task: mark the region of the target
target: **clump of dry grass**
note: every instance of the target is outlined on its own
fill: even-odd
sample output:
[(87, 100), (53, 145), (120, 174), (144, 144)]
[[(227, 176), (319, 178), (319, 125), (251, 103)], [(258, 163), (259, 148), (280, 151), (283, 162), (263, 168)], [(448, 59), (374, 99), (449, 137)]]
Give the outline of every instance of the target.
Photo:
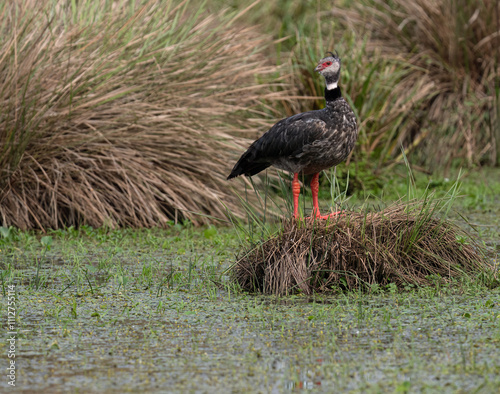
[(247, 291), (260, 291), (267, 294), (284, 295), (299, 291), (307, 294), (330, 291), (334, 288), (357, 289), (375, 284), (384, 285), (393, 283), (400, 287), (407, 284), (428, 285), (437, 277), (445, 282), (463, 275), (476, 275), (485, 269), (482, 249), (459, 228), (448, 221), (434, 218), (434, 209), (423, 202), (399, 203), (380, 212), (366, 213), (348, 212), (329, 221), (307, 221), (285, 220), (281, 232), (247, 251), (232, 269), (236, 281)]
[[(500, 157), (499, 81), (500, 69), (500, 28), (499, 23), (500, 3), (495, 0), (458, 1), (454, 0), (417, 0), (413, 1), (397, 0), (388, 2), (377, 0), (361, 0), (345, 8), (334, 7), (333, 14), (335, 19), (361, 36), (367, 36), (367, 59), (378, 58), (404, 66), (407, 71), (393, 88), (394, 93), (403, 97), (414, 91), (417, 98), (406, 104), (407, 118), (413, 120), (397, 126), (397, 141), (405, 141), (408, 151), (420, 147), (416, 152), (422, 162), (435, 166), (441, 166), (457, 161), (473, 164), (497, 164)], [(398, 153), (396, 144), (390, 153)], [(386, 112), (391, 113), (391, 108), (387, 105)]]
[(196, 223), (205, 223), (226, 216), (221, 201), (236, 215), (244, 213), (236, 197), (229, 192), (225, 178), (232, 164), (232, 151), (242, 151), (248, 146), (247, 133), (253, 136), (266, 122), (259, 102), (276, 98), (264, 81), (277, 68), (267, 65), (262, 52), (269, 38), (238, 23), (241, 14), (207, 14), (185, 1), (96, 2), (90, 1), (63, 5), (49, 1), (25, 0), (1, 5), (0, 45), (0, 224), (22, 228), (54, 228), (85, 223), (92, 226), (164, 226), (168, 220), (188, 219)]

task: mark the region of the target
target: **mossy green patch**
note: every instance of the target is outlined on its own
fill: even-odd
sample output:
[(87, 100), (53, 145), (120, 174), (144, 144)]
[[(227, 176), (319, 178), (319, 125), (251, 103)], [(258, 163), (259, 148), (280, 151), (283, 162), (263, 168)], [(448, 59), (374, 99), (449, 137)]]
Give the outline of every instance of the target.
[[(203, 390), (218, 391), (231, 390), (245, 392), (291, 391), (303, 388), (329, 392), (391, 392), (405, 389), (431, 391), (483, 390), (493, 393), (500, 385), (500, 289), (490, 289), (473, 280), (423, 288), (413, 286), (401, 292), (396, 286), (375, 287), (368, 292), (341, 292), (331, 296), (298, 295), (279, 298), (245, 294), (224, 275), (240, 247), (240, 238), (234, 229), (219, 228), (207, 238), (205, 228), (199, 229), (186, 225), (164, 230), (113, 230), (84, 228), (53, 231), (51, 250), (45, 253), (38, 234), (12, 231), (12, 239), (1, 241), (2, 281), (16, 286), (19, 357), (18, 385), (26, 390), (58, 391), (61, 387), (71, 391), (111, 391), (186, 392)], [(41, 261), (38, 287), (34, 286), (37, 261)], [(4, 296), (0, 311), (5, 315), (6, 305)]]

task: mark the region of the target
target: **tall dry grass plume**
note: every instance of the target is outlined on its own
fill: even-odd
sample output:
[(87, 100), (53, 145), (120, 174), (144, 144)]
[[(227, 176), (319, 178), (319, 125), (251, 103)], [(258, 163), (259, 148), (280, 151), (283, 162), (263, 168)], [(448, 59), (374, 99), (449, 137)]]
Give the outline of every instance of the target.
[[(405, 98), (409, 92), (415, 92), (415, 98), (405, 103), (406, 118), (412, 120), (397, 127), (397, 140), (406, 142), (407, 152), (418, 147), (416, 151), (421, 162), (436, 167), (464, 161), (470, 164), (485, 164), (494, 165), (500, 163), (500, 119), (499, 114), (500, 36), (499, 23), (500, 3), (495, 0), (417, 0), (413, 1), (399, 0), (384, 1), (378, 0), (363, 0), (351, 3), (349, 7), (334, 7), (333, 12), (334, 19), (362, 37), (367, 37), (367, 61), (371, 62), (373, 57), (379, 57), (394, 64), (402, 65), (407, 71), (393, 88), (395, 94)], [(393, 144), (391, 153), (397, 154), (398, 144)]]
[(85, 223), (92, 226), (163, 226), (168, 220), (187, 219), (199, 224), (225, 215), (221, 201), (236, 214), (242, 209), (236, 198), (229, 193), (225, 179), (231, 163), (233, 150), (241, 151), (249, 145), (244, 135), (263, 128), (265, 116), (259, 102), (275, 99), (264, 81), (277, 69), (266, 64), (262, 51), (269, 41), (268, 37), (238, 23), (242, 13), (210, 15), (188, 1), (99, 1), (67, 2), (24, 0), (4, 3), (0, 9), (0, 212), (2, 225), (23, 228), (54, 228)]

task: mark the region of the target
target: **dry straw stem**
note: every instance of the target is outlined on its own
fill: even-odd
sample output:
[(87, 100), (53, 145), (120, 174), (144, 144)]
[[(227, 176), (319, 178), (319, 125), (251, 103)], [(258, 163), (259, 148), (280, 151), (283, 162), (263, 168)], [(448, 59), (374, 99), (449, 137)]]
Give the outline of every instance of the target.
[(430, 285), (436, 277), (445, 282), (464, 275), (477, 275), (486, 269), (483, 250), (458, 227), (450, 222), (433, 217), (433, 209), (422, 202), (397, 203), (381, 212), (365, 213), (346, 212), (329, 221), (308, 221), (284, 220), (282, 231), (246, 252), (233, 267), (234, 279), (247, 291), (260, 291), (267, 294), (284, 295), (299, 291), (307, 294), (332, 291), (332, 288), (356, 289), (369, 287), (374, 284), (383, 285), (393, 283), (400, 287), (407, 284)]
[[(352, 4), (347, 9), (335, 7), (333, 11), (334, 18), (362, 36), (368, 36), (367, 59), (380, 58), (406, 67), (407, 73), (393, 88), (395, 93), (404, 97), (417, 88), (416, 99), (407, 106), (407, 116), (414, 120), (399, 127), (398, 140), (405, 141), (409, 151), (420, 145), (420, 160), (437, 166), (452, 163), (455, 159), (474, 164), (497, 164), (500, 157), (499, 147), (500, 129), (498, 90), (500, 70), (500, 35), (498, 19), (500, 4), (497, 0), (474, 0), (470, 1), (444, 0), (417, 0), (413, 1), (399, 0), (386, 1), (376, 0), (363, 0)], [(392, 153), (397, 153), (397, 145)]]
[(277, 99), (278, 95), (265, 83), (276, 68), (267, 64), (262, 53), (269, 40), (254, 29), (238, 24), (240, 15), (208, 15), (188, 1), (93, 2), (64, 3), (47, 1), (25, 0), (0, 5), (0, 212), (2, 225), (23, 228), (54, 228), (85, 223), (92, 226), (162, 226), (172, 219), (189, 219), (195, 223), (206, 223), (225, 216), (223, 202), (234, 214), (244, 216), (238, 200), (229, 190), (225, 179), (235, 156), (249, 145), (249, 138), (268, 126), (262, 103)]

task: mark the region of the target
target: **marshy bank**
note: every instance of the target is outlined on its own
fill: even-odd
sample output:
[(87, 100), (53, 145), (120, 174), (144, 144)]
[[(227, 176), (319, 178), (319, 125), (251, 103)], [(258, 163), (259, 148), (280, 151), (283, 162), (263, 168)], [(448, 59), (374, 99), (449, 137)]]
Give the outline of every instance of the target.
[[(201, 390), (214, 391), (237, 390), (241, 391), (284, 392), (305, 388), (321, 392), (342, 391), (365, 392), (423, 390), (451, 392), (478, 390), (493, 392), (499, 388), (500, 286), (490, 288), (472, 278), (422, 287), (413, 285), (400, 289), (394, 284), (373, 287), (368, 291), (338, 291), (331, 295), (298, 294), (286, 297), (253, 295), (242, 291), (226, 274), (245, 240), (236, 229), (224, 227), (197, 228), (173, 223), (169, 229), (131, 230), (94, 229), (89, 227), (52, 231), (50, 250), (40, 243), (40, 234), (11, 230), (1, 239), (2, 283), (16, 284), (19, 359), (17, 383), (23, 390), (114, 391), (182, 392)], [(481, 239), (498, 244), (500, 223), (493, 224), (489, 212), (470, 223), (482, 229)], [(498, 264), (498, 249), (490, 261)], [(6, 303), (1, 302), (2, 314), (6, 313)], [(39, 264), (38, 285), (34, 280)]]

